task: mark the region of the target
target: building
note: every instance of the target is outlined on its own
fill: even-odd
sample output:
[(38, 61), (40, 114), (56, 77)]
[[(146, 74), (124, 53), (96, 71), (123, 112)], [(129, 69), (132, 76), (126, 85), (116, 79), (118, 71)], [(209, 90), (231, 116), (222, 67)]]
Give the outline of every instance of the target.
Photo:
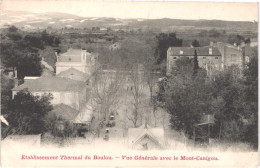
[(56, 52), (57, 59), (56, 66), (56, 75), (57, 75), (63, 71), (73, 68), (85, 73), (90, 74), (95, 70), (96, 62), (97, 64), (97, 54), (92, 54), (86, 51), (87, 50), (75, 49), (70, 49), (66, 52), (61, 54), (57, 54)]
[(233, 45), (226, 43), (221, 42), (213, 43), (211, 42), (209, 46), (199, 47), (172, 47), (168, 48), (167, 53), (167, 74), (171, 74), (172, 70), (176, 65), (176, 61), (181, 58), (185, 58), (189, 59), (194, 57), (195, 50), (197, 51), (199, 66), (206, 69), (207, 71), (212, 70), (222, 70), (227, 67), (229, 67), (233, 65), (236, 65), (242, 69), (243, 69), (246, 62), (246, 56), (248, 53), (250, 47), (248, 46), (239, 46)]
[(209, 67), (210, 66), (214, 66), (215, 69), (220, 70), (221, 68), (222, 63), (221, 58), (221, 54), (217, 47), (210, 46), (207, 46), (203, 47), (169, 47), (167, 51), (167, 74), (169, 74), (173, 71), (172, 70), (176, 65), (176, 61), (179, 59), (183, 58), (190, 59), (194, 57), (195, 51), (196, 49), (197, 53), (199, 66), (205, 68), (205, 69)]
[(229, 45), (231, 44), (220, 42), (218, 42), (214, 45), (216, 45), (220, 52), (222, 56), (221, 59), (223, 68), (228, 67), (232, 65), (237, 65), (241, 68), (243, 68), (244, 62), (245, 62), (242, 50), (242, 47), (234, 45)]
[(129, 128), (128, 131), (128, 143), (130, 148), (135, 149), (143, 150), (158, 149), (162, 149), (165, 147), (164, 130), (163, 128), (158, 128), (160, 127), (153, 128), (151, 127), (147, 124), (143, 124), (143, 125), (137, 128)]
[(85, 82), (77, 81), (70, 79), (66, 78), (54, 77), (41, 77), (39, 78), (33, 79), (25, 81), (25, 83), (16, 87), (12, 89), (12, 93), (13, 99), (16, 94), (19, 91), (27, 88), (34, 96), (40, 96), (44, 94), (49, 94), (49, 93), (53, 95), (53, 100), (52, 98), (51, 102), (53, 105), (61, 104), (62, 103), (71, 107), (77, 110), (85, 109), (85, 105), (88, 100), (88, 96), (87, 93), (88, 93), (90, 89), (86, 84)]

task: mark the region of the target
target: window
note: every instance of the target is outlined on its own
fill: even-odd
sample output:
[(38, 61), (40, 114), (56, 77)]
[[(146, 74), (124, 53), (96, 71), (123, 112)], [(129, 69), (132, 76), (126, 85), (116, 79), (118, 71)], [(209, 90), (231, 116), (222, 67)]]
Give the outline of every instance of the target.
[(203, 57), (203, 59), (206, 59), (206, 57)]
[(173, 57), (173, 59), (177, 59), (177, 57)]
[(189, 59), (189, 57), (185, 57), (188, 59)]
[(212, 48), (209, 48), (209, 55), (212, 55)]
[(181, 49), (180, 52), (181, 56), (183, 53), (183, 51)]
[(218, 59), (218, 57), (215, 57), (215, 59)]

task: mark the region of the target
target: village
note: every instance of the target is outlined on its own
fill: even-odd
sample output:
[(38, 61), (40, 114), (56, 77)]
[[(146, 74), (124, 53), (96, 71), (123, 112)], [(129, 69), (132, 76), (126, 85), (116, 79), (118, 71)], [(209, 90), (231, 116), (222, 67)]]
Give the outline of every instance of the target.
[[(55, 52), (56, 58), (55, 70), (42, 59), (41, 63), (45, 66), (41, 76), (24, 76), (24, 83), (19, 85), (17, 81), (12, 91), (12, 99), (14, 99), (17, 93), (24, 90), (28, 91), (34, 96), (42, 96), (48, 94), (52, 95), (51, 103), (54, 108), (47, 114), (47, 118), (52, 119), (56, 133), (62, 134), (68, 129), (72, 129), (65, 126), (65, 122), (72, 124), (73, 129), (62, 142), (62, 146), (80, 144), (90, 148), (94, 143), (108, 145), (108, 143), (121, 145), (128, 148), (145, 150), (152, 149), (166, 149), (186, 146), (195, 143), (184, 135), (175, 131), (170, 128), (169, 115), (163, 108), (159, 107), (155, 111), (150, 103), (150, 94), (159, 92), (159, 82), (165, 79), (160, 73), (155, 71), (151, 72), (153, 76), (152, 82), (152, 87), (146, 82), (147, 74), (143, 64), (138, 64), (134, 65), (132, 70), (103, 69), (98, 61), (99, 54), (89, 52), (85, 49), (77, 49), (69, 48), (66, 52), (62, 53)], [(170, 77), (178, 59), (194, 59), (194, 51), (196, 51), (199, 68), (205, 68), (208, 77), (214, 76), (213, 74), (226, 68), (233, 65), (237, 65), (241, 71), (245, 68), (246, 64), (250, 62), (252, 51), (254, 47), (243, 43), (238, 46), (220, 42), (215, 43), (211, 42), (208, 46), (198, 47), (169, 47), (167, 51), (167, 61), (166, 74)], [(36, 135), (30, 135), (30, 141), (40, 141), (40, 146), (48, 145), (53, 143), (53, 136), (48, 132)], [(196, 127), (210, 126), (215, 123), (212, 115), (206, 115)], [(3, 143), (16, 139), (28, 141), (27, 135), (9, 135), (3, 141)], [(17, 79), (17, 70), (6, 73), (13, 79)], [(202, 140), (210, 144), (213, 139), (208, 135)], [(201, 140), (199, 136), (194, 138), (194, 142)], [(4, 125), (9, 125), (1, 120)], [(136, 113), (130, 112), (136, 110)]]
[(94, 151), (112, 151), (116, 148), (122, 151), (185, 150), (184, 151), (200, 150), (209, 151), (219, 150), (224, 151), (256, 151), (258, 146), (258, 21), (198, 20), (185, 20), (167, 18), (155, 19), (132, 19), (97, 17), (86, 17), (65, 13), (41, 13), (13, 12), (5, 11), (0, 26), (1, 90), (1, 144), (7, 149), (21, 146), (38, 149), (60, 149), (73, 148)]

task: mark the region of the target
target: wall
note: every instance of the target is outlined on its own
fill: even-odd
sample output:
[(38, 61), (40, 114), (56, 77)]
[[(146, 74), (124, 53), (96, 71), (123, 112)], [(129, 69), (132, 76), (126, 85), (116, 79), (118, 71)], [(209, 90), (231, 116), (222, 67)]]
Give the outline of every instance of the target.
[[(221, 56), (202, 56), (198, 55), (198, 59), (199, 67), (202, 67), (206, 69), (206, 66), (212, 66), (217, 70), (221, 70), (222, 59)], [(170, 74), (172, 71), (172, 69), (175, 65), (176, 60), (181, 59), (179, 58), (184, 57), (191, 59), (195, 56), (169, 56), (168, 54), (167, 59), (167, 74)], [(177, 59), (174, 59), (175, 58)]]
[(225, 46), (224, 51), (224, 66), (230, 66), (234, 64), (235, 65), (237, 65), (241, 67), (242, 65), (242, 59), (243, 57), (242, 50), (240, 50), (238, 49)]
[(41, 96), (45, 93), (49, 93), (53, 95), (53, 100), (52, 98), (51, 102), (53, 105), (60, 104), (62, 103), (67, 105), (78, 110), (80, 109), (79, 102), (79, 92), (70, 92), (72, 91), (64, 92), (57, 92), (53, 91), (45, 92), (35, 92), (35, 91), (31, 93), (35, 96)]

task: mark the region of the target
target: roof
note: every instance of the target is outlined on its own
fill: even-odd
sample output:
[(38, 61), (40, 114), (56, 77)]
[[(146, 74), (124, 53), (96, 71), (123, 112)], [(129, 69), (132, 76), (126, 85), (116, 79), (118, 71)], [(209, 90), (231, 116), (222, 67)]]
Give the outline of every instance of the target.
[(79, 113), (79, 111), (69, 106), (62, 103), (57, 105), (56, 104), (53, 108), (53, 110), (48, 113), (48, 117), (53, 117), (51, 116), (56, 115), (58, 117), (60, 117), (65, 120), (71, 120), (75, 119), (75, 118)]
[(45, 76), (47, 77), (43, 77), (33, 80), (25, 81), (25, 83), (14, 88), (11, 90), (17, 91), (24, 90), (22, 89), (28, 88), (28, 90), (32, 92), (33, 91), (75, 91), (77, 92), (82, 91), (83, 88), (87, 85), (83, 82), (70, 79), (66, 78), (55, 77), (49, 76)]
[[(194, 56), (195, 49), (196, 49), (198, 57), (199, 56), (221, 56), (221, 54), (218, 49), (219, 48), (214, 47), (206, 46), (202, 47), (193, 47), (195, 48), (190, 47), (170, 47), (168, 48), (168, 52), (172, 53), (171, 54), (171, 55), (176, 56)], [(209, 49), (212, 48), (212, 54), (209, 54)], [(180, 51), (183, 51), (183, 54), (180, 54)]]
[(159, 127), (153, 128), (148, 125), (146, 130), (145, 125), (144, 123), (143, 125), (137, 128), (129, 128), (128, 131), (128, 137), (129, 143), (133, 145), (138, 142), (147, 135), (149, 137), (154, 141), (158, 143), (160, 145), (162, 145), (162, 141), (164, 140), (164, 129)]
[(73, 68), (70, 68), (64, 71), (60, 72), (57, 76), (57, 77), (68, 78), (75, 80), (81, 81), (85, 81), (89, 79), (90, 76), (87, 74), (76, 69), (72, 67)]
[(58, 62), (80, 62), (82, 61), (81, 58), (83, 52), (86, 52), (87, 55), (89, 55), (91, 54), (86, 51), (87, 50), (76, 49), (69, 49), (67, 52), (60, 54), (59, 53)]

